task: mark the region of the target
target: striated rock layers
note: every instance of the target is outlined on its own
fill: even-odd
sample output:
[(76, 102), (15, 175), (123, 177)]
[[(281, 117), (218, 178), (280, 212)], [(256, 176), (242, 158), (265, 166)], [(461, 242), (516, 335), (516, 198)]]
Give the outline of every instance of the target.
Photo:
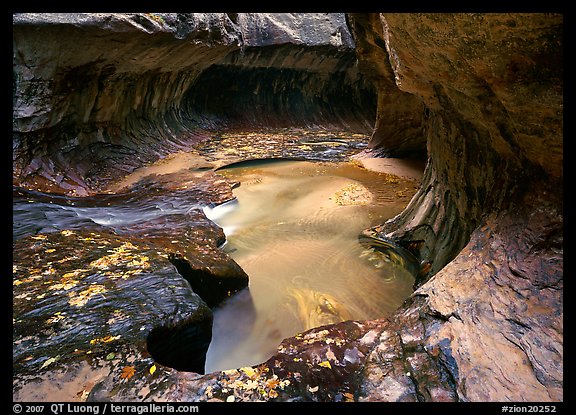
[[(563, 350), (562, 305), (563, 298), (562, 163), (562, 84), (562, 16), (538, 14), (387, 14), (379, 16), (352, 15), (361, 32), (374, 33), (379, 42), (371, 42), (372, 36), (365, 37), (368, 49), (384, 45), (399, 90), (414, 95), (425, 107), (421, 126), (427, 142), (428, 162), (421, 187), (404, 212), (372, 232), (416, 248), (415, 253), (431, 268), (419, 283), (424, 283), (384, 327), (380, 343), (368, 358), (361, 395), (367, 400), (443, 400), (554, 401), (562, 399)], [(375, 68), (386, 66), (375, 52), (362, 57)], [(441, 373), (451, 388), (437, 388)], [(379, 146), (386, 147), (387, 136), (378, 137)], [(393, 129), (395, 119), (380, 120)], [(390, 70), (380, 71), (382, 79), (390, 76)]]
[(147, 385), (145, 397), (134, 395), (148, 378), (143, 375), (121, 384), (103, 377), (89, 394), (89, 400), (135, 400), (432, 401), (563, 401), (563, 148), (563, 38), (563, 16), (555, 14), (490, 14), (354, 14), (344, 15), (250, 14), (19, 15), (14, 17), (14, 184), (58, 192), (91, 193), (146, 161), (209, 137), (210, 128), (329, 125), (372, 133), (366, 154), (390, 156), (427, 156), (427, 166), (420, 188), (404, 212), (386, 223), (365, 232), (372, 237), (391, 240), (412, 252), (423, 265), (416, 291), (391, 318), (367, 322), (347, 322), (317, 328), (283, 341), (276, 355), (256, 367), (199, 375), (163, 367)]
[(374, 116), (374, 90), (358, 70), (351, 37), (342, 14), (283, 14), (195, 14), (14, 14), (14, 111), (14, 183), (31, 188), (78, 195), (90, 194), (148, 161), (155, 160), (169, 152), (187, 148), (193, 143), (209, 137), (210, 128), (247, 124), (252, 128), (260, 126), (331, 125), (369, 132)]

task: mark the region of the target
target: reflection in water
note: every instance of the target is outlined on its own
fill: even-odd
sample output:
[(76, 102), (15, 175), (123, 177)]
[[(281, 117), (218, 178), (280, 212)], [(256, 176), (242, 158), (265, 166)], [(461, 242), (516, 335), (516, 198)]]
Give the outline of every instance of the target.
[(298, 161), (269, 161), (261, 164), (237, 165), (218, 172), (241, 185), (233, 191), (238, 200), (212, 208), (205, 208), (206, 215), (223, 228), (228, 238), (224, 248), (250, 276), (250, 287), (215, 310), (213, 336), (206, 363), (207, 372), (261, 363), (269, 358), (283, 339), (316, 326), (352, 319), (359, 320), (385, 317), (398, 307), (411, 292), (414, 281), (412, 275), (372, 249), (367, 249), (359, 243), (358, 236), (362, 230), (393, 217), (404, 208), (407, 199), (401, 200), (394, 196), (398, 189), (380, 175), (348, 163), (321, 163)]

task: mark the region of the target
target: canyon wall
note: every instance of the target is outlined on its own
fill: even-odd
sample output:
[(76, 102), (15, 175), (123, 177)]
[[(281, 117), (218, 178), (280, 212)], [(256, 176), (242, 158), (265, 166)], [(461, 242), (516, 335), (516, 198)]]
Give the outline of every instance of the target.
[[(285, 400), (434, 401), (563, 401), (563, 17), (558, 14), (310, 14), (222, 14), (20, 15), (14, 16), (14, 183), (20, 186), (80, 195), (95, 192), (111, 180), (151, 160), (204, 139), (220, 128), (307, 126), (323, 125), (372, 133), (366, 155), (428, 157), (421, 186), (405, 211), (391, 220), (365, 232), (375, 237), (391, 239), (410, 250), (423, 263), (417, 290), (390, 319), (367, 322), (347, 322), (320, 328), (284, 341), (277, 354), (257, 369), (291, 385), (275, 398)], [(230, 391), (249, 400), (268, 400), (231, 384), (230, 372), (198, 376), (166, 370), (162, 373), (176, 385), (172, 390), (151, 391), (148, 399), (225, 400)], [(128, 388), (114, 399), (134, 399)], [(92, 394), (93, 399), (109, 399), (105, 392)]]
[[(411, 118), (426, 138), (428, 153), (428, 167), (420, 190), (403, 214), (377, 231), (381, 234), (407, 242), (415, 240), (425, 241), (419, 252), (421, 260), (432, 262), (430, 276), (444, 267), (467, 242), (470, 234), (488, 212), (510, 206), (512, 199), (532, 190), (533, 182), (544, 181), (555, 193), (562, 192), (562, 78), (562, 17), (558, 15), (526, 14), (387, 14), (379, 16), (353, 15), (352, 20), (356, 21), (358, 44), (367, 43), (370, 51), (380, 46), (379, 52), (360, 55), (388, 84), (394, 80), (399, 90), (410, 95), (426, 108), (424, 112), (416, 105)], [(389, 129), (394, 130), (397, 118), (379, 110), (379, 121)], [(376, 137), (379, 146), (387, 146), (387, 140), (397, 141), (393, 133)], [(372, 33), (366, 41), (362, 35)]]
[(373, 125), (375, 93), (372, 84), (364, 78), (355, 65), (354, 45), (343, 14), (228, 14), (224, 13), (172, 14), (150, 14), (14, 14), (13, 37), (14, 52), (13, 111), (14, 183), (24, 187), (83, 196), (102, 189), (107, 183), (148, 162), (207, 138), (216, 130), (230, 127), (243, 128), (329, 125), (368, 133)]
[[(401, 215), (370, 231), (410, 247), (430, 269), (418, 282), (420, 286), (402, 308), (384, 324), (379, 343), (368, 358), (361, 389), (365, 400), (562, 401), (563, 351), (563, 82), (562, 15), (549, 14), (383, 14), (377, 15), (352, 15), (358, 34), (373, 33), (367, 40), (357, 35), (356, 43), (368, 42), (367, 49), (380, 45), (380, 52), (361, 55), (389, 83), (392, 71), (398, 89), (415, 97), (427, 107), (423, 118), (415, 112), (427, 141), (428, 163), (420, 189)], [(395, 120), (379, 110), (380, 124), (387, 123), (393, 129)], [(387, 137), (372, 137), (385, 145)]]

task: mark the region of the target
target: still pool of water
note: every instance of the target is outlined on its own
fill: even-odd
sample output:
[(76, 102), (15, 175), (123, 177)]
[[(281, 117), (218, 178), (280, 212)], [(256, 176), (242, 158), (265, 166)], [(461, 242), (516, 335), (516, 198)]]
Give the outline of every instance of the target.
[(380, 318), (391, 314), (411, 293), (414, 280), (411, 274), (387, 261), (377, 252), (359, 244), (358, 235), (362, 230), (383, 222), (401, 212), (407, 203), (407, 197), (397, 197), (406, 182), (391, 181), (389, 176), (370, 171), (351, 163), (324, 163), (305, 161), (260, 161), (230, 166), (217, 172), (242, 184), (233, 191), (237, 200), (212, 208), (205, 208), (206, 215), (224, 229), (228, 240), (223, 248), (250, 276), (250, 286), (214, 310), (213, 339), (207, 354), (206, 372), (257, 364), (269, 359), (283, 339), (314, 327), (346, 320), (359, 320)]

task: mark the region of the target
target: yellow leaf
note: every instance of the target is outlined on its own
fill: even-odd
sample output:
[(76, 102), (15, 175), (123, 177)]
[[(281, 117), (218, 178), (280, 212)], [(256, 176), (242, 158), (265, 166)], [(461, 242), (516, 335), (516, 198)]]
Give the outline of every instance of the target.
[(68, 302), (70, 305), (79, 307), (84, 306), (94, 295), (101, 294), (107, 291), (103, 285), (98, 284), (94, 284), (85, 290), (78, 293), (69, 294), (70, 298)]
[(245, 383), (244, 388), (245, 389), (247, 390), (251, 390), (255, 389), (260, 385), (254, 380), (249, 380), (249, 381)]
[(281, 381), (279, 385), (281, 389), (283, 389), (290, 384), (290, 380), (286, 379), (286, 380)]
[(58, 356), (47, 359), (42, 365), (41, 368), (42, 369), (48, 366), (58, 360), (60, 356), (58, 354)]
[(132, 366), (127, 366), (122, 369), (122, 372), (120, 376), (121, 379), (130, 379), (135, 373), (135, 368)]
[(56, 251), (56, 249), (48, 249), (44, 252), (47, 253), (51, 253)]
[(119, 335), (115, 336), (106, 336), (101, 338), (97, 338), (90, 340), (90, 344), (95, 345), (93, 344), (102, 343), (106, 343), (111, 342), (120, 338), (121, 336), (122, 335)]
[(150, 374), (154, 374), (156, 370), (156, 366), (154, 365), (152, 365), (149, 370)]
[(329, 361), (324, 361), (320, 363), (319, 362), (319, 366), (325, 367), (331, 369), (332, 369), (331, 365)]
[(244, 373), (249, 376), (248, 377), (252, 378), (257, 375), (258, 375), (256, 371), (251, 367), (243, 367), (239, 369)]

